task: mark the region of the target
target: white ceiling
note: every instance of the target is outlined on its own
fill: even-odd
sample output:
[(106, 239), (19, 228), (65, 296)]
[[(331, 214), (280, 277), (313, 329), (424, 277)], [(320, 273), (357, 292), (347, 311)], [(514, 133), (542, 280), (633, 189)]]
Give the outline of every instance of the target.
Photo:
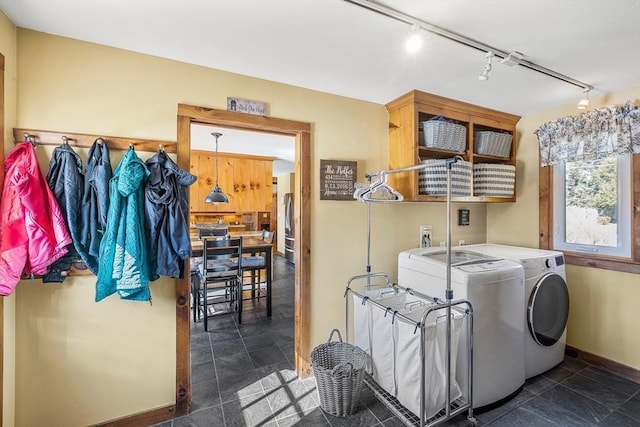
[[(489, 81), (477, 80), (485, 63), (485, 53), (425, 32), (423, 50), (411, 56), (404, 51), (404, 43), (410, 31), (409, 25), (340, 0), (0, 0), (0, 8), (17, 26), (130, 50), (354, 98), (383, 104), (411, 90), (416, 89), (520, 115), (524, 115), (577, 101), (583, 95), (580, 88), (519, 66), (508, 67), (495, 60)], [(592, 97), (618, 89), (640, 84), (640, 0), (384, 0), (385, 4), (422, 20), (507, 52), (516, 51), (523, 53), (525, 59), (593, 86)]]
[(277, 176), (294, 172), (295, 150), (295, 137), (248, 131), (197, 124), (191, 124), (191, 149), (215, 151), (215, 138), (210, 134), (217, 132), (222, 134), (218, 139), (218, 152), (248, 154), (275, 157), (272, 175)]

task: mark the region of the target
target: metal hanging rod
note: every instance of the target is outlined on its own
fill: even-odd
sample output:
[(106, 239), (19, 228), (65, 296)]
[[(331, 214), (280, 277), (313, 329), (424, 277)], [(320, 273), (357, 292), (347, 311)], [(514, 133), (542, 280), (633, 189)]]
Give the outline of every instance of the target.
[[(438, 26), (429, 23), (383, 4), (374, 0), (343, 0), (347, 2), (367, 9), (404, 23), (411, 25), (416, 25), (424, 30), (447, 39), (484, 52), (491, 52), (496, 56), (505, 60), (512, 59), (511, 54), (514, 53), (505, 51)], [(515, 63), (526, 68), (579, 87), (586, 91), (592, 90), (593, 86), (524, 59), (518, 58)]]

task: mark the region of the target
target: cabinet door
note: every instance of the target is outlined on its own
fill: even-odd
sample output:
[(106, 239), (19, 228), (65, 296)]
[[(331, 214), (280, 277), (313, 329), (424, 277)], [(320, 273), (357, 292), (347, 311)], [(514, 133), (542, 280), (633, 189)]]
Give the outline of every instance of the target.
[(214, 157), (206, 154), (196, 154), (192, 153), (191, 160), (191, 173), (197, 177), (197, 181), (189, 187), (190, 191), (190, 203), (191, 211), (198, 212), (213, 211), (212, 205), (205, 203), (204, 200), (211, 190), (215, 182), (214, 167)]
[[(267, 211), (271, 211), (273, 207), (273, 188), (272, 184), (273, 178), (273, 161), (271, 160), (263, 161), (264, 170), (263, 168), (263, 183), (262, 192), (264, 199), (264, 206), (262, 210)], [(275, 228), (271, 228), (272, 232)]]
[(237, 159), (231, 157), (219, 156), (219, 171), (218, 175), (219, 185), (228, 198), (229, 203), (212, 205), (215, 212), (234, 212), (238, 211), (238, 206), (239, 200), (233, 190), (234, 184), (234, 172), (237, 167), (236, 164)]
[(233, 183), (233, 188), (234, 198), (236, 199), (235, 206), (238, 212), (252, 211), (253, 204), (251, 200), (252, 193), (250, 188), (251, 166), (252, 161), (244, 158), (234, 158)]

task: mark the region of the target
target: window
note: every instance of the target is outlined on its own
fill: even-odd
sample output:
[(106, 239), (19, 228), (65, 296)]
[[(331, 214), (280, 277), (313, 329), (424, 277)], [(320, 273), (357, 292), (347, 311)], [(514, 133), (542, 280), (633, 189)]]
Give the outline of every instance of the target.
[[(597, 160), (569, 162), (539, 169), (540, 187), (540, 248), (563, 250), (567, 264), (571, 264), (636, 273), (640, 273), (640, 209), (636, 206), (640, 200), (640, 155), (636, 154)], [(614, 183), (612, 177), (615, 173), (616, 178)]]
[(630, 155), (612, 156), (595, 160), (585, 160), (560, 164), (553, 166), (553, 215), (554, 219), (553, 242), (554, 249), (631, 258), (630, 213), (631, 186), (630, 175)]

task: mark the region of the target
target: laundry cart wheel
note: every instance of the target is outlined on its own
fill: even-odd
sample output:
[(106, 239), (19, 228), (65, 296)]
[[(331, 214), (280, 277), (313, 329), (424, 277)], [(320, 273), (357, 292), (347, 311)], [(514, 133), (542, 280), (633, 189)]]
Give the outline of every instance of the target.
[(467, 425), (470, 427), (474, 427), (478, 425), (477, 419), (474, 417), (468, 417), (467, 420)]

